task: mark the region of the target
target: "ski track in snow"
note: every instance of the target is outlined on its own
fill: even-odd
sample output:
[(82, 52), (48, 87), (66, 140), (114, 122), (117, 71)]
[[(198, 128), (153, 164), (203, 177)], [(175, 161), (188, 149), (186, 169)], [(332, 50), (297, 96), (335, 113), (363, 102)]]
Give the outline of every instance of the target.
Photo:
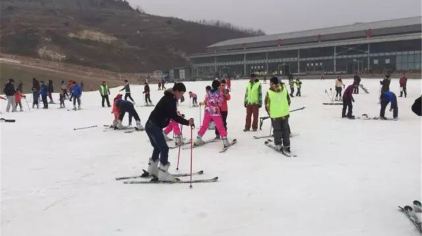
[[(421, 80), (408, 80), (408, 98), (398, 98), (399, 121), (349, 120), (340, 118), (342, 106), (323, 106), (322, 102), (330, 102), (324, 91), (334, 87), (334, 80), (303, 80), (302, 89), (303, 98), (292, 98), (291, 109), (306, 106), (304, 110), (292, 113), (289, 121), (293, 133), (299, 134), (291, 139), (292, 151), (299, 156), (295, 158), (287, 158), (264, 145), (265, 139), (253, 139), (254, 135), (268, 135), (270, 128), (270, 120), (264, 121), (262, 131), (243, 133), (245, 111), (243, 100), (247, 80), (232, 81), (232, 99), (229, 103), (228, 128), (229, 137), (236, 137), (239, 142), (223, 154), (219, 153), (222, 147), (221, 141), (193, 149), (193, 170), (204, 170), (205, 174), (194, 178), (220, 177), (217, 183), (187, 185), (124, 185), (114, 177), (141, 174), (153, 150), (145, 132), (104, 131), (103, 124), (112, 124), (111, 108), (102, 108), (98, 91), (86, 92), (82, 95), (82, 110), (67, 112), (72, 105), (66, 100), (66, 109), (56, 109), (59, 104), (49, 104), (50, 110), (32, 109), (28, 112), (5, 113), (6, 102), (0, 101), (1, 118), (16, 119), (16, 123), (0, 123), (1, 160), (1, 233), (6, 236), (47, 235), (149, 235), (217, 236), (228, 235), (294, 235), (349, 236), (362, 235), (374, 236), (418, 235), (417, 231), (405, 216), (397, 210), (397, 206), (409, 204), (416, 199), (421, 199), (421, 120), (409, 109), (413, 102), (421, 93)], [(379, 115), (379, 79), (363, 79), (362, 83), (371, 93), (355, 95), (353, 112), (357, 117), (366, 112), (371, 117)], [(143, 86), (131, 85), (131, 91), (143, 125), (154, 107), (143, 107)], [(186, 92), (185, 101), (178, 109), (188, 117), (193, 117), (198, 128), (199, 108), (192, 108)], [(187, 90), (198, 94), (200, 101), (204, 98), (206, 82), (186, 82)], [(179, 172), (189, 172), (190, 150), (181, 149)], [(176, 172), (178, 148), (169, 152), (172, 172)], [(153, 84), (151, 98), (155, 105), (163, 93)], [(392, 79), (390, 89), (399, 96), (398, 79)], [(203, 139), (207, 140), (214, 137), (214, 131), (207, 131)], [(183, 127), (184, 136), (190, 139), (190, 129)], [(112, 89), (111, 101), (121, 87)], [(79, 130), (72, 129), (93, 125), (98, 127)], [(264, 95), (270, 84), (263, 84)], [(344, 79), (346, 85), (351, 84), (352, 79)], [(262, 107), (259, 115), (267, 116)], [(387, 108), (386, 117), (393, 117)], [(28, 101), (31, 106), (32, 95), (28, 95)], [(193, 129), (193, 139), (199, 130)], [(58, 93), (53, 97), (58, 102)], [(127, 124), (127, 114), (123, 123)]]

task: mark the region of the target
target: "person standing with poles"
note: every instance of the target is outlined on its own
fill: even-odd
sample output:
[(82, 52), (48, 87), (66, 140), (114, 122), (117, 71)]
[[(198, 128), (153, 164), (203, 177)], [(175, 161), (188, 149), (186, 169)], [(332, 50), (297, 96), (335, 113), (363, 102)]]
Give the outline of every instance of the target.
[(48, 93), (48, 86), (43, 82), (45, 81), (41, 81), (41, 85), (40, 92), (43, 104), (43, 109), (48, 109), (48, 103), (47, 99)]
[[(71, 88), (71, 97), (73, 97), (73, 106), (75, 107), (72, 109), (76, 111), (77, 109), (80, 110), (81, 108), (81, 100), (80, 98), (82, 94), (82, 88), (75, 82), (77, 81), (73, 81), (73, 84)], [(76, 103), (78, 103), (78, 108), (76, 108)]]
[(99, 91), (102, 98), (102, 107), (105, 107), (105, 100), (107, 103), (107, 107), (110, 107), (109, 97), (110, 93), (109, 87), (108, 86), (106, 82), (107, 81), (102, 81), (102, 84), (100, 86)]
[(250, 80), (247, 85), (246, 90), (244, 101), (244, 105), (246, 109), (247, 113), (246, 114), (246, 120), (245, 127), (243, 131), (246, 132), (250, 131), (251, 125), (251, 119), (252, 115), (253, 117), (252, 127), (253, 131), (257, 131), (258, 127), (259, 111), (262, 105), (262, 87), (259, 81), (256, 77), (255, 74), (251, 74), (251, 76)]
[(153, 176), (157, 177), (161, 181), (177, 182), (177, 178), (168, 172), (170, 165), (168, 161), (168, 155), (169, 147), (168, 147), (162, 131), (169, 123), (171, 119), (181, 124), (185, 125), (194, 126), (194, 122), (193, 117), (187, 120), (177, 114), (177, 102), (183, 95), (186, 91), (186, 86), (182, 83), (175, 83), (172, 89), (165, 91), (164, 95), (157, 104), (149, 117), (145, 127), (146, 132), (154, 149), (151, 157), (148, 162), (148, 173)]
[(121, 91), (125, 90), (125, 95), (124, 100), (126, 100), (126, 102), (128, 97), (133, 103), (135, 103), (133, 98), (131, 96), (130, 86), (128, 80), (124, 80), (125, 84), (123, 88), (120, 90), (118, 91)]

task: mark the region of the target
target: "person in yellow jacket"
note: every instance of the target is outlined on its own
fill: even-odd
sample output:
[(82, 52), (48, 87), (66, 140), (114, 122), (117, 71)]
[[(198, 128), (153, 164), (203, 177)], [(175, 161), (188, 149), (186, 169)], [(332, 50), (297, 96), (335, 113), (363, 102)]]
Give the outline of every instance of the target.
[(272, 122), (273, 130), (274, 142), (277, 150), (284, 150), (284, 152), (290, 153), (290, 132), (288, 120), (289, 116), (290, 97), (288, 91), (286, 87), (283, 83), (280, 83), (277, 77), (273, 77), (270, 81), (270, 88), (267, 93), (265, 99), (265, 108), (270, 117)]
[(244, 105), (247, 110), (245, 127), (243, 131), (245, 132), (250, 131), (251, 125), (251, 118), (253, 115), (253, 119), (252, 126), (253, 131), (257, 131), (258, 126), (259, 112), (259, 108), (261, 108), (262, 104), (262, 89), (261, 84), (257, 78), (256, 79), (255, 74), (251, 74), (251, 76), (250, 80), (247, 85), (246, 90), (244, 101)]
[(102, 107), (106, 106), (104, 105), (105, 101), (107, 102), (107, 106), (110, 107), (109, 97), (110, 93), (109, 87), (108, 86), (106, 82), (104, 81), (102, 81), (102, 84), (100, 86), (99, 91), (102, 98)]

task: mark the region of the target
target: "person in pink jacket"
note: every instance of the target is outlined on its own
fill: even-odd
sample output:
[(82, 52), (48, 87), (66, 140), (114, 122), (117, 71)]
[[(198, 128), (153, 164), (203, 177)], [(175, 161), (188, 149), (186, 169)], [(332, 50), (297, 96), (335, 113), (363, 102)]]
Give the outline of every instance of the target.
[[(222, 104), (220, 108), (220, 111), (223, 122), (224, 127), (227, 132), (227, 122), (228, 110), (228, 106), (227, 102), (231, 99), (230, 91), (226, 86), (226, 80), (222, 79), (220, 83), (221, 83), (219, 88), (221, 95), (222, 93), (223, 100)], [(215, 132), (216, 136), (216, 139), (220, 139), (220, 136), (218, 131), (216, 128)]]
[(224, 148), (230, 145), (227, 138), (227, 132), (224, 127), (223, 120), (221, 114), (221, 109), (224, 99), (224, 98), (219, 88), (221, 83), (217, 80), (212, 81), (212, 88), (207, 94), (205, 100), (205, 110), (202, 125), (198, 133), (195, 143), (196, 146), (202, 145), (205, 143), (202, 138), (208, 128), (210, 122), (213, 121), (223, 141)]
[[(175, 121), (171, 119), (168, 125), (164, 128), (163, 133), (166, 140), (166, 141), (170, 141), (171, 139), (167, 136), (172, 130), (175, 136), (175, 145), (178, 146), (183, 144), (182, 133), (178, 123)], [(177, 112), (179, 116), (185, 117), (184, 116), (184, 115)]]

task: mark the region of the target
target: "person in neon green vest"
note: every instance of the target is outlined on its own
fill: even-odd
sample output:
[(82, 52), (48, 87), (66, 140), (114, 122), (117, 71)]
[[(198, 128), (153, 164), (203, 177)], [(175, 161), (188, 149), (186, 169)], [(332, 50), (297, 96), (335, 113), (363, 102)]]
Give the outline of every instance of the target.
[(261, 85), (259, 81), (255, 76), (255, 74), (251, 74), (251, 76), (250, 80), (247, 85), (246, 90), (244, 101), (244, 105), (247, 110), (245, 127), (243, 131), (245, 132), (250, 131), (251, 125), (251, 116), (253, 116), (252, 128), (254, 132), (258, 129), (259, 109), (262, 105), (262, 89)]
[(106, 106), (104, 105), (105, 101), (107, 102), (107, 106), (110, 107), (109, 97), (110, 93), (109, 87), (108, 86), (105, 81), (102, 81), (102, 84), (100, 86), (99, 91), (102, 98), (102, 107)]
[(280, 84), (278, 77), (273, 77), (270, 81), (270, 88), (267, 93), (265, 99), (265, 108), (270, 117), (272, 122), (273, 130), (274, 142), (277, 150), (282, 150), (282, 149), (286, 152), (290, 153), (290, 130), (288, 121), (289, 115), (290, 97), (286, 86), (282, 83)]

